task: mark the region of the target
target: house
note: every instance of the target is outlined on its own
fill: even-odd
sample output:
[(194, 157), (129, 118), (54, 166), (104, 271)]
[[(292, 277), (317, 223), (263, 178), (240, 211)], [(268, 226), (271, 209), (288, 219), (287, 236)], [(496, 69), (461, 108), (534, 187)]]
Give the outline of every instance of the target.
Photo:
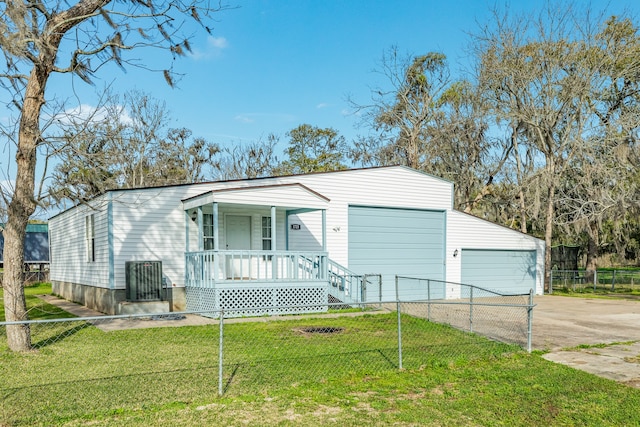
[[(45, 267), (49, 264), (49, 245), (48, 224), (30, 223), (27, 225), (24, 243), (24, 260), (26, 267), (41, 269)], [(4, 245), (4, 237), (2, 231), (4, 224), (0, 224), (0, 267), (3, 267)]]
[[(393, 166), (289, 176), (201, 183), (151, 188), (114, 190), (56, 215), (49, 222), (51, 245), (51, 279), (54, 293), (106, 313), (124, 313), (128, 302), (163, 299), (171, 310), (236, 310), (240, 316), (245, 308), (306, 304), (309, 311), (321, 309), (328, 299), (346, 302), (396, 300), (395, 274), (430, 279), (432, 298), (462, 298), (459, 282), (511, 293), (543, 292), (544, 241), (454, 210), (452, 183), (403, 166)], [(149, 298), (129, 294), (147, 286), (145, 279), (162, 276), (162, 285), (154, 285)], [(416, 283), (400, 288), (399, 298), (413, 298), (424, 293)]]

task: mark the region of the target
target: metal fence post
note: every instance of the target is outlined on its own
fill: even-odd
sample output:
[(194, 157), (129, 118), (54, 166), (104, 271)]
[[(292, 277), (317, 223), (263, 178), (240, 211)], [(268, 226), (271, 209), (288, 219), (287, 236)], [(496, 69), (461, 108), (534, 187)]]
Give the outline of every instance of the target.
[(527, 348), (527, 352), (531, 354), (532, 348), (532, 335), (533, 313), (533, 299), (534, 293), (533, 289), (530, 289), (529, 298), (529, 302), (527, 310), (528, 312), (528, 325)]
[(428, 319), (426, 320), (430, 321), (431, 319), (431, 305), (430, 286), (430, 279), (427, 279), (428, 295)]
[(613, 270), (612, 278), (611, 291), (614, 291), (615, 289), (616, 272), (616, 270)]
[(397, 320), (398, 345), (398, 356), (399, 364), (398, 362), (399, 369), (403, 369), (402, 346), (402, 341), (401, 318), (401, 314), (400, 309), (401, 311), (399, 296), (398, 280), (398, 276), (396, 274), (395, 278), (396, 296)]
[(472, 286), (470, 286), (470, 302), (469, 307), (470, 305), (469, 324), (469, 331), (472, 332), (473, 332), (473, 291), (474, 287)]
[(223, 382), (223, 328), (224, 320), (223, 310), (220, 310), (219, 331), (219, 371), (218, 378), (219, 384), (218, 391), (220, 396), (222, 396), (224, 391)]
[[(367, 274), (363, 275), (361, 279), (360, 296), (360, 302), (363, 303), (367, 301), (367, 283), (368, 279)], [(362, 304), (360, 308), (364, 309), (364, 304)]]

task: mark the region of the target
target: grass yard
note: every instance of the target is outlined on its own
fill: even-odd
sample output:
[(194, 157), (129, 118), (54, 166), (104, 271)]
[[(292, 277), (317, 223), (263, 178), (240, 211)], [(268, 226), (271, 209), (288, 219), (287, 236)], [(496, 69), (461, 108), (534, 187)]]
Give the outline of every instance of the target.
[[(219, 325), (170, 328), (166, 327), (106, 332), (78, 321), (53, 327), (35, 326), (31, 329), (39, 349), (28, 354), (13, 354), (6, 349), (4, 330), (0, 330), (0, 426), (29, 425), (147, 426), (152, 425), (192, 426), (197, 425), (434, 425), (438, 426), (543, 425), (640, 425), (640, 391), (547, 361), (537, 355), (420, 319), (403, 316), (403, 370), (398, 369), (396, 313), (332, 319), (330, 331), (325, 319), (226, 324), (224, 328), (223, 397), (218, 396)], [(32, 317), (61, 317), (54, 307), (44, 305), (33, 295), (50, 292), (48, 284), (26, 289)], [(63, 337), (54, 342), (45, 340), (54, 336)]]

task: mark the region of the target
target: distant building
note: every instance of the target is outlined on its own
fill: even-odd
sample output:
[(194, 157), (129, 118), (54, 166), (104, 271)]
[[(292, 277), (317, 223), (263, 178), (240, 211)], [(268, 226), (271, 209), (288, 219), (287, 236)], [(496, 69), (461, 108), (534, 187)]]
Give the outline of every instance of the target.
[[(40, 266), (48, 265), (50, 261), (49, 254), (49, 243), (48, 224), (28, 224), (26, 232), (24, 253), (25, 259), (25, 264), (31, 267), (35, 267), (40, 268)], [(3, 255), (4, 251), (4, 237), (2, 231), (4, 228), (4, 224), (0, 224), (0, 266), (4, 267), (4, 259)]]
[(552, 269), (563, 271), (574, 271), (578, 270), (578, 259), (580, 251), (580, 246), (563, 245), (560, 245), (552, 247)]

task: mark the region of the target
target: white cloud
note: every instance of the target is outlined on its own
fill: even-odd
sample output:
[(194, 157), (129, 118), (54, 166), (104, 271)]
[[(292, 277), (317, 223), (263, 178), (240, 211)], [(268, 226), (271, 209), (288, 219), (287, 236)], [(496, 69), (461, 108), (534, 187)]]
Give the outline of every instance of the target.
[(326, 108), (330, 106), (330, 104), (326, 103), (319, 103), (316, 107), (317, 109), (321, 109)]
[(217, 37), (209, 36), (207, 40), (209, 46), (211, 46), (217, 49), (224, 49), (228, 47), (228, 42), (226, 38), (224, 37)]
[(237, 121), (244, 123), (252, 123), (255, 121), (251, 116), (251, 114), (240, 114), (236, 116), (233, 118)]
[(195, 60), (199, 60), (213, 58), (220, 56), (222, 51), (228, 48), (229, 44), (228, 40), (224, 37), (217, 37), (209, 36), (207, 39), (207, 43), (205, 49), (201, 50), (196, 48), (192, 49), (192, 52), (188, 54), (191, 58)]
[[(97, 107), (86, 104), (80, 104), (78, 106), (68, 109), (63, 112), (56, 115), (54, 119), (56, 121), (61, 125), (66, 126), (88, 121), (99, 122), (106, 119), (110, 112), (104, 107)], [(123, 106), (117, 106), (117, 112), (121, 123), (125, 124), (129, 124), (133, 122), (131, 117)]]

